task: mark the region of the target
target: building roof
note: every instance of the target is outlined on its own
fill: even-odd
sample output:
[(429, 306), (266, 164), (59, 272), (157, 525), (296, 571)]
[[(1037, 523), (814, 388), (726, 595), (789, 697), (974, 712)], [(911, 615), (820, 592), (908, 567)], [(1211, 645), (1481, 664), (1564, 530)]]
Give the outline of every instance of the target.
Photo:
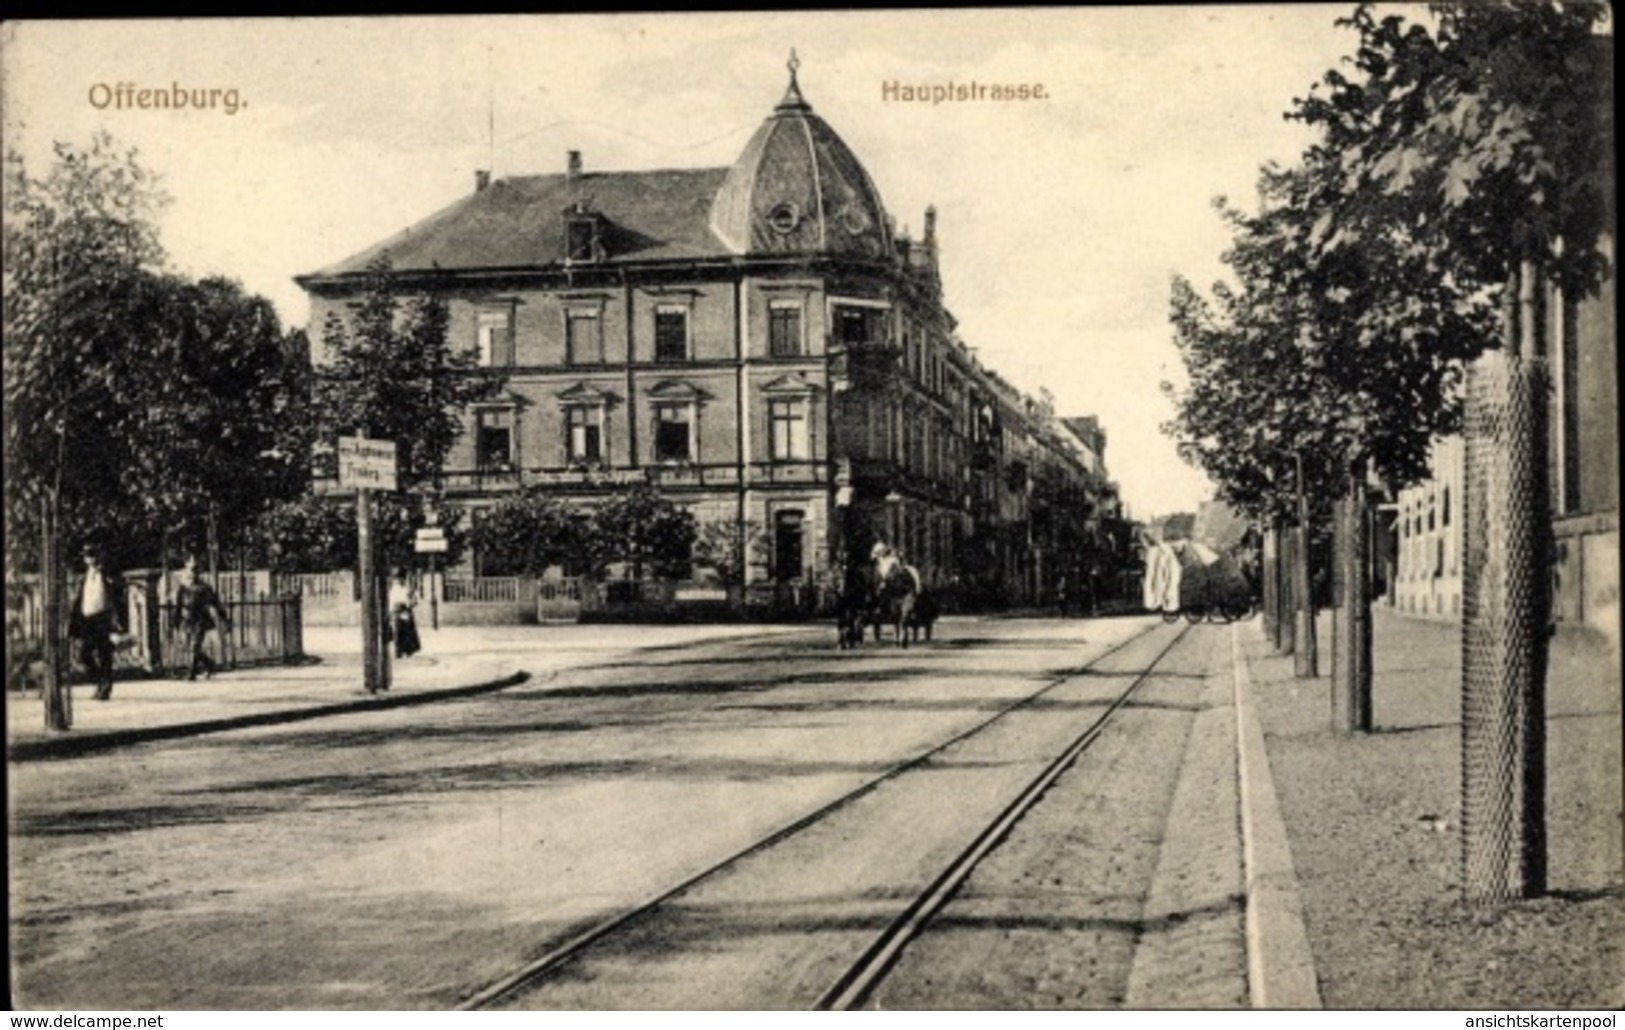
[(784, 98), (750, 140), (742, 154), (729, 171), (713, 205), (711, 225), (717, 236), (736, 254), (832, 254), (871, 258), (888, 258), (893, 252), (890, 224), (876, 187), (855, 155), (834, 130), (811, 110), (795, 79), (796, 62), (791, 59), (791, 80)]
[(299, 280), (305, 282), (360, 273), (384, 255), (395, 271), (509, 270), (563, 265), (571, 216), (590, 217), (597, 225), (596, 265), (754, 256), (805, 255), (886, 259), (894, 254), (891, 228), (877, 189), (852, 151), (812, 109), (799, 91), (792, 59), (790, 87), (732, 167), (632, 172), (588, 172), (510, 177), (482, 186), (466, 197), (391, 238)]
[(580, 202), (601, 216), (605, 263), (730, 256), (709, 227), (711, 204), (728, 170), (711, 168), (631, 172), (592, 172), (514, 177), (497, 180), (397, 235), (314, 274), (318, 278), (361, 272), (376, 258), (386, 253), (394, 270), (464, 270), (532, 267), (561, 264), (566, 250), (566, 213)]

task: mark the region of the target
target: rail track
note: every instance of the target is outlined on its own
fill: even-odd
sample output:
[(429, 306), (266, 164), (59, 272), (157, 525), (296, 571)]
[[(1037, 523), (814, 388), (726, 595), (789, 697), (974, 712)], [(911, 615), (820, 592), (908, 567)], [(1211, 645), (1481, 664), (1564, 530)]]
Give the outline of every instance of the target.
[(941, 872), (924, 885), (818, 999), (813, 1008), (842, 1010), (862, 1007), (876, 986), (883, 981), (908, 943), (920, 935), (982, 860), (989, 855), (1062, 774), (1089, 748), (1189, 629), (1183, 624), (1154, 624), (1076, 668), (1052, 676), (1038, 688), (969, 727), (896, 764), (844, 794), (768, 834), (719, 861), (648, 898), (595, 921), (573, 933), (524, 966), (465, 997), (457, 1007), (462, 1011), (501, 1008), (542, 990), (566, 969), (694, 889), (822, 822), (885, 785), (923, 767), (943, 753), (986, 732), (1015, 713), (1040, 703), (1062, 686), (1089, 674), (1100, 675), (1103, 664), (1148, 640), (1155, 654), (1132, 670), (1112, 674), (1131, 679), (1011, 801), (989, 821)]

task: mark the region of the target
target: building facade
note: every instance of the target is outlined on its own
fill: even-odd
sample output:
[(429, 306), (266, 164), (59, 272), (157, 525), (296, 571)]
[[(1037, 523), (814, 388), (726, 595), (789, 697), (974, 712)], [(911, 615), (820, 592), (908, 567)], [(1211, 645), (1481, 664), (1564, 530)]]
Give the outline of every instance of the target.
[(862, 163), (802, 96), (793, 69), (788, 90), (730, 168), (623, 172), (591, 172), (573, 151), (562, 174), (477, 179), (471, 195), (365, 252), (297, 280), (311, 298), (311, 326), (349, 315), (369, 265), (383, 257), (404, 288), (435, 291), (449, 303), (451, 342), (507, 375), (503, 394), (475, 408), (441, 478), (446, 495), (474, 517), (522, 488), (541, 487), (588, 506), (633, 483), (650, 483), (704, 522), (745, 523), (759, 538), (746, 554), (747, 584), (778, 597), (828, 579), (835, 564), (881, 540), (894, 544), (938, 586), (1015, 602), (1038, 600), (1059, 581), (1072, 530), (1111, 488), (1104, 466), (1104, 433), (1083, 440), (1042, 400), (1026, 397), (981, 365), (956, 333), (937, 269), (936, 211), (927, 209), (920, 240), (899, 235)]
[[(1587, 625), (1616, 637), (1619, 631), (1618, 450), (1615, 280), (1610, 276), (1597, 297), (1576, 301), (1551, 288), (1542, 303), (1552, 388), (1548, 420), (1549, 496), (1554, 528), (1553, 615), (1561, 623)], [(1433, 478), (1398, 494), (1393, 534), (1397, 568), (1389, 597), (1399, 610), (1433, 616), (1461, 616), (1463, 543), (1461, 502), (1465, 495), (1465, 449), (1459, 437), (1438, 442), (1432, 455)]]

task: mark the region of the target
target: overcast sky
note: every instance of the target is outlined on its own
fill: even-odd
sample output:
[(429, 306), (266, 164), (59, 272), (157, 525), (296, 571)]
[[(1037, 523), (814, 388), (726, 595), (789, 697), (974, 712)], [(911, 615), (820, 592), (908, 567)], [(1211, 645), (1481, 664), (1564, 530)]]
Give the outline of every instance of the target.
[[(1061, 415), (1099, 414), (1109, 434), (1107, 464), (1136, 517), (1192, 509), (1211, 490), (1202, 474), (1183, 465), (1157, 426), (1172, 413), (1158, 386), (1181, 372), (1167, 319), (1170, 277), (1181, 273), (1203, 286), (1220, 276), (1227, 235), (1211, 204), (1221, 194), (1250, 207), (1260, 164), (1295, 161), (1308, 137), (1282, 113), (1352, 49), (1353, 32), (1333, 26), (1352, 4), (727, 14), (6, 23), (3, 45), (5, 142), (43, 170), (54, 139), (84, 142), (99, 128), (136, 147), (173, 196), (161, 232), (179, 272), (228, 275), (273, 300), (289, 325), (304, 325), (309, 310), (292, 277), (349, 257), (470, 192), (476, 168), (494, 167), (496, 176), (563, 171), (567, 150), (581, 150), (589, 170), (728, 166), (784, 92), (790, 48), (796, 48), (803, 95), (863, 161), (897, 223), (919, 235), (925, 206), (936, 204), (947, 303), (978, 358), (1024, 390), (1050, 389)], [(910, 103), (886, 97), (889, 84), (1042, 84), (1044, 100)], [(215, 91), (206, 110), (137, 110), (118, 85)]]

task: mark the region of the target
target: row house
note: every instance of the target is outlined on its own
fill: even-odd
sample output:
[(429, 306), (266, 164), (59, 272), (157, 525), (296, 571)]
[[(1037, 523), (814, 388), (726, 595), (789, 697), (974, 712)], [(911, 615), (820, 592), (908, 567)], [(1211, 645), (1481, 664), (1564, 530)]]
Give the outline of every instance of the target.
[(594, 172), (572, 151), (562, 174), (476, 178), (473, 193), (373, 248), (297, 280), (311, 298), (311, 326), (348, 316), (372, 263), (385, 258), (404, 289), (435, 290), (449, 303), (451, 343), (506, 373), (504, 392), (468, 413), (468, 427), (441, 474), (442, 489), (474, 518), (522, 488), (541, 486), (588, 506), (633, 483), (650, 483), (704, 522), (743, 522), (758, 529), (762, 545), (747, 549), (747, 582), (767, 588), (807, 585), (881, 540), (894, 544), (938, 586), (986, 582), (1001, 597), (1022, 600), (1041, 592), (1029, 534), (1036, 481), (1045, 506), (1073, 503), (1107, 482), (1097, 447), (1092, 467), (1080, 456), (1087, 446), (1049, 444), (1065, 427), (978, 363), (942, 299), (934, 208), (926, 211), (920, 240), (899, 234), (863, 164), (804, 98), (792, 67), (787, 92), (729, 168)]

